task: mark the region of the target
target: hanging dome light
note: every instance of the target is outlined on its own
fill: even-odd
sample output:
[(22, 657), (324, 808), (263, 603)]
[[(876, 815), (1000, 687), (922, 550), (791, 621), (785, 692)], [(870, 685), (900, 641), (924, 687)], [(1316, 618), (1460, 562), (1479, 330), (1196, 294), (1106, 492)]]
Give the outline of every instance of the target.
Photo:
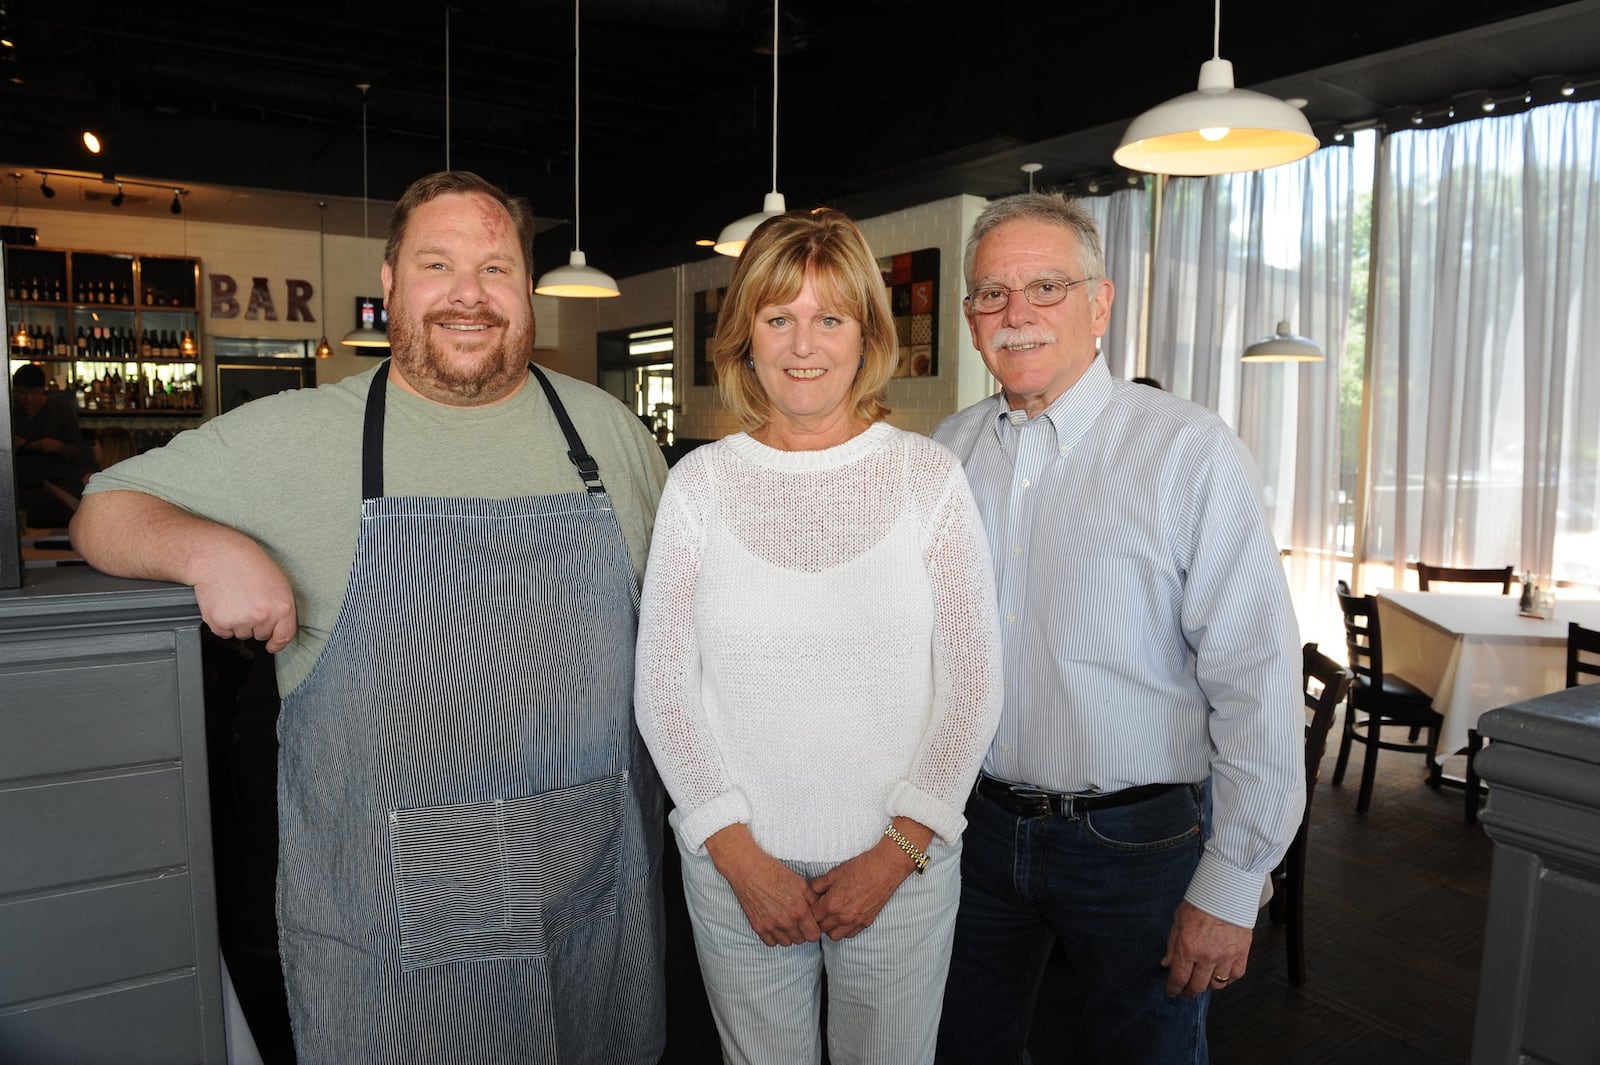
[(1306, 337), (1293, 333), (1288, 320), (1280, 320), (1274, 334), (1257, 340), (1246, 347), (1241, 359), (1247, 362), (1303, 362), (1324, 361), (1324, 354), (1315, 342)]
[(1197, 90), (1164, 102), (1138, 116), (1128, 127), (1112, 158), (1118, 165), (1146, 172), (1179, 176), (1204, 176), (1265, 169), (1302, 159), (1320, 146), (1301, 110), (1280, 99), (1235, 87), (1232, 63), (1220, 57), (1220, 0), (1216, 0), (1213, 58), (1202, 64)]
[(581, 54), (579, 31), (581, 8), (580, 0), (574, 0), (574, 235), (574, 246), (567, 265), (555, 268), (541, 277), (534, 291), (538, 294), (557, 297), (594, 298), (616, 297), (620, 295), (616, 282), (606, 273), (588, 265), (585, 254), (581, 249), (580, 174), (580, 145), (579, 101)]
[[(369, 299), (362, 303), (360, 325), (343, 337), (341, 343), (354, 347), (389, 347), (389, 340), (386, 333), (377, 329), (375, 322), (375, 308)], [(363, 214), (364, 255), (370, 256), (368, 217), (369, 213), (368, 190), (368, 144), (367, 101), (370, 84), (361, 82), (357, 86), (362, 94)], [(370, 274), (370, 260), (368, 264)]]
[(772, 149), (771, 154), (772, 190), (765, 195), (761, 211), (741, 217), (723, 228), (713, 248), (716, 253), (735, 257), (739, 256), (756, 227), (769, 218), (786, 212), (786, 203), (783, 195), (777, 189), (778, 101), (779, 39), (779, 1), (773, 0), (773, 44), (772, 53), (773, 75), (772, 110)]

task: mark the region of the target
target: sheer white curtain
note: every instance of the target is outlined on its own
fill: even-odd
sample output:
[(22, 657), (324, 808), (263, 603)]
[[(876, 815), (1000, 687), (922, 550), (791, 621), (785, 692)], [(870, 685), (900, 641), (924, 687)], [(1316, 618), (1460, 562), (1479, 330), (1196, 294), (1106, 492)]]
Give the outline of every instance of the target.
[(1595, 182), (1600, 103), (1560, 104), (1520, 114), (1391, 135), (1382, 148), (1378, 192), (1378, 260), (1372, 322), (1370, 484), (1364, 556), (1400, 571), (1408, 560), (1475, 566), (1513, 565), (1591, 584), (1600, 578), (1600, 538), (1595, 534), (1596, 465), (1600, 442), (1600, 371), (1594, 366), (1600, 327), (1600, 199)]
[[(1235, 428), (1259, 464), (1268, 516), (1279, 544), (1290, 552), (1286, 567), (1304, 637), (1337, 646), (1343, 635), (1332, 595), (1339, 502), (1339, 379), (1351, 305), (1354, 205), (1353, 152), (1337, 146), (1273, 170), (1200, 179), (1172, 179), (1168, 183), (1155, 258), (1148, 370), (1177, 392), (1215, 410)], [(1239, 356), (1250, 341), (1272, 332), (1280, 318), (1321, 345), (1327, 360), (1304, 364), (1244, 364)]]
[(1110, 325), (1100, 345), (1111, 374), (1127, 379), (1138, 375), (1138, 356), (1149, 253), (1149, 198), (1143, 185), (1100, 197), (1088, 197), (1081, 201), (1094, 218), (1100, 233), (1106, 262), (1107, 275), (1114, 285), (1115, 292)]

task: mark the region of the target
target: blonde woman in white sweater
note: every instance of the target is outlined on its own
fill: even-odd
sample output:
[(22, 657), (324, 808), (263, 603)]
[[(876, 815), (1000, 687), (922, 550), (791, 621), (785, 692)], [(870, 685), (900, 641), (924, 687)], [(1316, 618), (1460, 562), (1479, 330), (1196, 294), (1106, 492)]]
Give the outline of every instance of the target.
[(822, 972), (828, 973), (828, 1053), (833, 1064), (918, 1065), (932, 1061), (958, 897), (961, 812), (1001, 711), (1000, 651), (988, 545), (960, 465), (940, 444), (888, 426), (882, 392), (896, 365), (896, 338), (883, 279), (863, 236), (846, 217), (829, 211), (780, 215), (762, 224), (746, 247), (721, 307), (712, 356), (721, 394), (749, 430), (689, 453), (672, 471), (661, 501), (643, 594), (635, 694), (639, 726), (676, 805), (672, 817), (700, 965), (728, 1063), (819, 1062)]

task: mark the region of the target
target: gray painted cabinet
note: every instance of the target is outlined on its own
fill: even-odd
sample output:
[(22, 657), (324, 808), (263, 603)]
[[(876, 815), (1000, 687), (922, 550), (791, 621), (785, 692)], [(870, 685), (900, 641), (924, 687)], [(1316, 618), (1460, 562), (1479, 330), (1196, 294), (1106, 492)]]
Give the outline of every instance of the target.
[(1600, 1009), (1592, 970), (1600, 953), (1600, 684), (1572, 688), (1491, 711), (1480, 720), (1479, 731), (1492, 742), (1478, 754), (1475, 765), (1491, 791), (1481, 822), (1495, 843), (1488, 915), (1473, 1046), (1473, 1065), (1593, 1065), (1600, 1060)]
[(24, 587), (0, 591), (0, 1061), (174, 1065), (226, 1061), (209, 814), (198, 612), (191, 589), (166, 584), (117, 580), (81, 567), (30, 571)]

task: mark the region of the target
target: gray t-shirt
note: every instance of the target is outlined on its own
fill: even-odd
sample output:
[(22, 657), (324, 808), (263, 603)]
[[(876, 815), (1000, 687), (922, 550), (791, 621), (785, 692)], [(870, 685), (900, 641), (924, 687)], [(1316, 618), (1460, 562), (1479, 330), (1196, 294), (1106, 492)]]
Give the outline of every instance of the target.
[[(333, 384), (265, 397), (177, 436), (168, 445), (123, 462), (92, 478), (85, 493), (122, 489), (146, 492), (208, 519), (238, 529), (258, 541), (285, 572), (295, 593), (300, 632), (276, 660), (280, 691), (287, 694), (307, 676), (326, 645), (341, 608), (358, 539), (361, 498), (361, 437), (366, 396), (376, 368)], [(424, 400), (390, 382), (387, 389), (384, 463), (385, 495), (506, 498), (583, 490), (582, 482), (567, 456), (568, 447), (542, 390), (532, 377), (511, 399), (488, 407), (451, 407)], [(547, 370), (587, 449), (596, 459), (634, 565), (636, 580), (641, 580), (666, 467), (656, 443), (634, 413), (596, 387)]]

